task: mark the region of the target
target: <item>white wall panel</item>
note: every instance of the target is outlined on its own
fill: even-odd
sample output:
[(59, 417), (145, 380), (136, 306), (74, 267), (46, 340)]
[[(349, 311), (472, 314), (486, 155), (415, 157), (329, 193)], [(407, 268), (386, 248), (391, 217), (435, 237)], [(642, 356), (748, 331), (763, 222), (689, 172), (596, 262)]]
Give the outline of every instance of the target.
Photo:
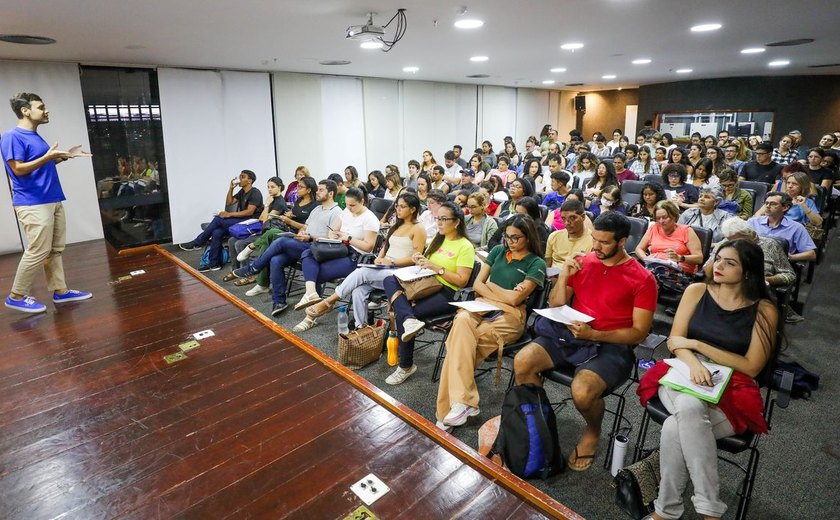
[(400, 83), (395, 80), (363, 78), (364, 126), (365, 150), (367, 164), (353, 164), (361, 172), (366, 173), (374, 169), (384, 170), (385, 165), (393, 163), (399, 166), (401, 172), (407, 171), (407, 159), (403, 155), (403, 149), (401, 145), (403, 136), (402, 119), (402, 113), (400, 107)]
[(465, 160), (468, 160), (471, 153), (480, 142), (477, 136), (478, 112), (478, 93), (479, 87), (476, 85), (466, 85), (460, 84), (456, 86), (456, 110), (455, 133), (455, 141), (449, 145), (460, 144), (464, 150)]
[(338, 173), (343, 176), (343, 169), (350, 164), (364, 167), (366, 163), (365, 124), (362, 80), (357, 78), (326, 76), (321, 78), (322, 112), (322, 135), (320, 142), (324, 144), (322, 151), (322, 171), (312, 171), (313, 177), (319, 180), (325, 178), (331, 173)]
[(297, 166), (304, 165), (308, 167), (316, 179), (321, 180), (318, 172), (325, 172), (323, 154), (328, 148), (329, 141), (323, 142), (323, 129), (321, 76), (290, 73), (273, 73), (274, 114), (277, 160), (281, 177), (287, 185), (293, 180), (294, 171)]
[(164, 142), (167, 164), (173, 242), (191, 241), (200, 231), (200, 223), (211, 220), (213, 212), (223, 209), (229, 181), (244, 169), (253, 169), (258, 176), (257, 185), (265, 195), (264, 183), (274, 172), (274, 152), (271, 125), (271, 100), (268, 74), (259, 73), (221, 72), (160, 68), (158, 72)]
[(417, 81), (405, 81), (402, 85), (402, 97), (404, 139), (403, 146), (405, 163), (410, 159), (422, 160), (422, 152), (427, 149), (431, 151), (438, 163), (443, 164), (443, 155), (455, 142), (456, 135), (457, 101), (455, 84), (447, 84)]
[[(50, 123), (41, 126), (38, 131), (49, 144), (58, 142), (60, 150), (81, 144), (85, 150), (90, 150), (78, 65), (65, 63), (0, 61), (0, 97), (3, 101), (0, 111), (0, 132), (4, 132), (17, 125), (18, 121), (6, 102), (14, 93), (24, 91), (40, 94), (50, 114)], [(92, 162), (87, 158), (77, 158), (57, 166), (63, 190), (67, 199), (64, 203), (67, 217), (67, 243), (103, 238), (103, 234), (99, 212)], [(8, 182), (1, 182), (0, 187), (0, 254), (23, 250), (17, 227), (17, 221), (11, 206), (11, 199)]]
[(520, 88), (516, 90), (516, 132), (514, 136), (514, 141), (517, 145), (518, 149), (524, 150), (524, 144), (528, 137), (532, 135), (539, 137), (540, 131), (545, 124), (553, 124), (550, 119), (549, 104), (550, 91), (542, 90)]
[(515, 132), (516, 120), (516, 89), (504, 87), (484, 86), (482, 92), (480, 109), (481, 113), (478, 137), (479, 143), (487, 139), (493, 144), (494, 150), (497, 154), (503, 150), (503, 138), (508, 135), (513, 136)]

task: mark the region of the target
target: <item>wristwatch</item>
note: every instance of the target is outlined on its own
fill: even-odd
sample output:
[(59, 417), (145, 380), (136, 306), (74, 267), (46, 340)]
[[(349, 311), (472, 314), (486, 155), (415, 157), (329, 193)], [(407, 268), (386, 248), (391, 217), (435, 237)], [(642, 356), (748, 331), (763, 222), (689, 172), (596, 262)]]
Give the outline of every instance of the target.
[(684, 255), (680, 255), (680, 261), (681, 263), (685, 263), (685, 257)]
[(443, 276), (445, 272), (445, 269), (441, 267), (437, 273), (439, 276)]

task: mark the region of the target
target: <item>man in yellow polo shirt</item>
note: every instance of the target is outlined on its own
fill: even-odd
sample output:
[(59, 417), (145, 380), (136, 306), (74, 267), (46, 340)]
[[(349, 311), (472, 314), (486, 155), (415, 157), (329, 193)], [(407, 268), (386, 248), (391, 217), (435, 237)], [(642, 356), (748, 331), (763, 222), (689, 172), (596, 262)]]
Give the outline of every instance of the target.
[(548, 267), (555, 265), (561, 266), (565, 260), (573, 259), (577, 256), (589, 253), (593, 246), (593, 240), (590, 233), (586, 231), (584, 224), (586, 218), (584, 205), (579, 201), (572, 199), (564, 201), (560, 208), (561, 216), (566, 228), (554, 232), (548, 237), (546, 249), (546, 263)]

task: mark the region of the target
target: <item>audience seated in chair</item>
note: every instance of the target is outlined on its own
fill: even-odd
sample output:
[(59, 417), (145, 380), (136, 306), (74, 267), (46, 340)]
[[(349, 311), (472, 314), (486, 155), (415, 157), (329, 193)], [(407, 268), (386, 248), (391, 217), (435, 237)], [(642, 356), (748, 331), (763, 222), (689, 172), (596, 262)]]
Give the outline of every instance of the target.
[(437, 426), (446, 430), (465, 424), (468, 418), (479, 414), (479, 396), (474, 377), (475, 366), (494, 352), (501, 358), (503, 345), (521, 338), (526, 322), (526, 302), (535, 290), (545, 283), (546, 264), (542, 257), (542, 246), (532, 218), (526, 215), (515, 215), (505, 223), (505, 246), (499, 245), (493, 248), (487, 256), (473, 285), (477, 300), (496, 306), (501, 310), (484, 313), (475, 313), (462, 309), (458, 310), (446, 342), (446, 355), (443, 363), (437, 398)]
[(452, 308), (449, 304), (457, 290), (463, 288), (468, 282), (474, 266), (475, 249), (467, 238), (463, 212), (459, 207), (450, 202), (445, 202), (439, 207), (437, 217), (438, 231), (423, 255), (415, 254), (412, 260), (414, 265), (434, 271), (436, 280), (441, 283), (441, 289), (436, 293), (426, 298), (412, 302), (407, 299), (398, 280), (392, 275), (385, 278), (383, 285), (395, 316), (395, 326), (397, 330), (399, 363), (397, 370), (385, 380), (390, 385), (401, 384), (418, 369), (413, 361), (414, 338), (424, 327), (423, 318), (447, 313)]
[(337, 189), (335, 183), (329, 180), (324, 180), (318, 183), (316, 199), (320, 204), (310, 212), (305, 225), (292, 237), (281, 237), (273, 241), (257, 259), (252, 264), (233, 270), (235, 277), (241, 278), (256, 275), (264, 269), (270, 268), (270, 279), (273, 299), (272, 316), (277, 316), (287, 308), (285, 268), (300, 260), (304, 252), (309, 250), (311, 243), (320, 238), (327, 238), (331, 229), (338, 229), (342, 211), (334, 201), (334, 197)]
[(427, 194), (427, 210), (422, 213), (418, 219), (418, 221), (426, 231), (427, 237), (432, 238), (438, 233), (438, 223), (436, 219), (439, 210), (442, 204), (448, 201), (446, 193), (440, 190), (434, 189)]
[(654, 502), (653, 519), (679, 519), (684, 513), (683, 495), (690, 479), (694, 490), (692, 500), (696, 512), (706, 518), (721, 518), (728, 508), (720, 498), (716, 440), (749, 430), (755, 433), (767, 433), (767, 425), (763, 416), (763, 403), (759, 388), (754, 380), (770, 358), (774, 347), (778, 318), (777, 308), (768, 297), (761, 247), (744, 240), (724, 243), (718, 250), (713, 266), (713, 279), (707, 284), (693, 284), (685, 291), (676, 313), (667, 346), (676, 357), (687, 364), (693, 384), (711, 386), (715, 377), (700, 361), (712, 360), (735, 370), (718, 405), (714, 406), (692, 395), (657, 384), (668, 368), (664, 361), (648, 371), (642, 379), (638, 390), (643, 406), (656, 394), (671, 415), (663, 422), (660, 443), (660, 481), (658, 497)]
[(784, 238), (789, 242), (789, 257), (791, 261), (809, 261), (816, 260), (816, 246), (803, 225), (790, 219), (786, 215), (792, 204), (790, 196), (786, 193), (771, 192), (766, 195), (764, 207), (764, 215), (751, 218), (747, 222), (760, 236)]
[(630, 232), (631, 224), (627, 217), (617, 212), (608, 212), (596, 219), (593, 233), (593, 252), (583, 257), (564, 262), (558, 279), (550, 294), (549, 307), (568, 305), (595, 318), (589, 323), (576, 321), (567, 326), (552, 322), (556, 335), (539, 337), (520, 351), (514, 359), (516, 383), (542, 385), (541, 372), (557, 367), (574, 367), (575, 375), (571, 389), (573, 401), (586, 422), (586, 427), (567, 464), (575, 471), (583, 471), (591, 466), (597, 448), (604, 411), (603, 395), (623, 384), (630, 376), (636, 360), (632, 348), (649, 334), (657, 299), (657, 287), (653, 276), (625, 252), (624, 244)]
[(469, 213), (465, 220), (468, 238), (473, 244), (477, 250), (487, 251), (489, 241), (499, 228), (496, 219), (487, 214), (488, 198), (483, 192), (473, 192), (467, 199), (467, 206)]
[(228, 243), (229, 252), (234, 267), (239, 267), (238, 255), (251, 244), (255, 242), (262, 234), (271, 229), (283, 227), (280, 217), (287, 211), (287, 206), (283, 194), (283, 181), (278, 177), (271, 177), (267, 182), (267, 196), (263, 210), (258, 218), (262, 224), (262, 232), (245, 238), (241, 238), (231, 237)]
[[(186, 251), (198, 249), (210, 240), (210, 248), (209, 261), (203, 270), (214, 271), (220, 270), (222, 266), (222, 254), (223, 238), (231, 226), (247, 219), (258, 217), (263, 212), (263, 197), (259, 189), (252, 186), (256, 178), (255, 172), (243, 169), (238, 178), (231, 179), (225, 202), (225, 206), (236, 204), (236, 212), (221, 211), (213, 218), (208, 227), (190, 242), (180, 244), (180, 248)], [(234, 196), (233, 191), (238, 185), (240, 189)]]
[(562, 219), (565, 225), (563, 229), (552, 232), (548, 237), (545, 254), (545, 259), (548, 267), (555, 266), (561, 269), (565, 262), (587, 254), (592, 251), (593, 243), (591, 232), (585, 225), (587, 218), (582, 202), (576, 199), (567, 199), (557, 211), (562, 215)]
[(695, 231), (690, 226), (678, 224), (679, 216), (679, 210), (674, 202), (667, 200), (656, 203), (655, 221), (651, 224), (635, 251), (637, 258), (644, 263), (648, 256), (676, 263), (682, 271), (688, 274), (693, 274), (704, 261), (701, 242)]
[(721, 230), (722, 223), (726, 220), (735, 216), (717, 207), (723, 199), (722, 190), (718, 187), (716, 188), (700, 188), (697, 207), (686, 209), (680, 216), (678, 224), (701, 227), (712, 231), (714, 243), (720, 242), (723, 238)]
[(660, 201), (665, 200), (665, 193), (663, 188), (660, 183), (646, 182), (641, 192), (641, 200), (630, 208), (629, 212), (629, 216), (646, 219), (652, 222), (655, 218), (656, 204)]
[[(414, 256), (424, 250), (427, 236), (423, 226), (417, 223), (417, 216), (420, 209), (419, 200), (415, 194), (404, 192), (396, 200), (396, 222), (389, 230), (382, 247), (373, 262), (373, 266), (402, 267), (414, 265)], [(315, 319), (330, 312), (339, 300), (352, 298), (352, 306), (356, 328), (364, 327), (367, 323), (368, 309), (368, 298), (373, 290), (384, 290), (383, 281), (392, 274), (390, 269), (370, 267), (357, 269), (348, 275), (336, 288), (334, 293), (322, 301), (306, 309), (306, 313), (314, 327)]]

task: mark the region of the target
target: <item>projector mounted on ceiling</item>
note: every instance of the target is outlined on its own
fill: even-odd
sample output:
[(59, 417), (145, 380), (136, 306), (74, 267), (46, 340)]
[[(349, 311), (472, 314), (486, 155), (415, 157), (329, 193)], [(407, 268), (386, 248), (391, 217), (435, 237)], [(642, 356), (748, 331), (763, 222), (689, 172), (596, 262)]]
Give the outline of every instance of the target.
[[(374, 24), (373, 19), (376, 13), (368, 13), (368, 19), (366, 24), (353, 26), (348, 27), (346, 31), (346, 39), (362, 42), (363, 43), (368, 42), (377, 43), (382, 48), (383, 52), (388, 52), (404, 35), (407, 28), (407, 20), (405, 14), (405, 9), (398, 9), (397, 13), (383, 26)], [(385, 37), (385, 29), (389, 27), (393, 21), (397, 19), (397, 23), (393, 39), (388, 41)]]

